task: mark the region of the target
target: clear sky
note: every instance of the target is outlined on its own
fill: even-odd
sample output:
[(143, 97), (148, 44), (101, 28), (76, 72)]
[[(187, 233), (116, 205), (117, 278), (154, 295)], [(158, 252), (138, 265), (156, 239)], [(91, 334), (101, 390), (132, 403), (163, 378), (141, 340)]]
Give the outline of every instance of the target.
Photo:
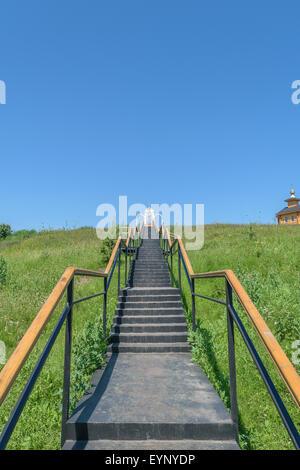
[(205, 222), (262, 223), (274, 222), (274, 213), (281, 209), (293, 182), (296, 195), (300, 195), (300, 105), (291, 104), (292, 82), (300, 78), (300, 1), (128, 0), (10, 0), (0, 3), (0, 79), (6, 82), (8, 102), (0, 107), (0, 222), (11, 223), (12, 229), (92, 225), (97, 224), (96, 207), (102, 203), (116, 204), (119, 195), (128, 195), (128, 203), (205, 203)]

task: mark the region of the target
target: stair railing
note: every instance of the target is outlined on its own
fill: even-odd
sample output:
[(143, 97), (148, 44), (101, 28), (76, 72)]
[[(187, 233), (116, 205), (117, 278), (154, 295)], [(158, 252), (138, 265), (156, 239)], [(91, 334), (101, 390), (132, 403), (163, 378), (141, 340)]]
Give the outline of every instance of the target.
[[(66, 292), (66, 304), (55, 326), (52, 331), (44, 348), (36, 363), (30, 376), (25, 385), (13, 410), (0, 435), (0, 450), (4, 450), (8, 442), (41, 371), (64, 323), (66, 323), (65, 336), (64, 370), (63, 387), (61, 433), (61, 444), (64, 445), (66, 434), (66, 423), (69, 417), (70, 374), (71, 370), (72, 325), (73, 307), (79, 303), (99, 296), (103, 296), (103, 311), (102, 315), (103, 327), (103, 337), (107, 340), (107, 297), (113, 274), (118, 262), (118, 295), (120, 292), (121, 256), (124, 252), (125, 260), (125, 286), (127, 279), (127, 259), (135, 251), (140, 239), (141, 226), (130, 227), (126, 243), (119, 236), (113, 249), (108, 263), (104, 272), (72, 267), (67, 268), (15, 349), (0, 373), (0, 406), (17, 378), (21, 370), (62, 297)], [(76, 276), (83, 276), (103, 278), (103, 290), (94, 294), (74, 300), (74, 280)]]
[[(194, 273), (193, 269), (181, 238), (176, 236), (172, 237), (163, 223), (158, 230), (162, 251), (167, 260), (170, 258), (170, 270), (172, 286), (174, 285), (173, 266), (173, 256), (178, 253), (178, 286), (182, 295), (181, 270), (182, 263), (191, 292), (192, 308), (192, 329), (196, 332), (196, 317), (195, 298), (197, 297), (226, 306), (227, 322), (227, 333), (229, 368), (231, 413), (238, 441), (238, 406), (236, 382), (236, 371), (234, 329), (235, 324), (251, 356), (274, 403), (278, 413), (296, 449), (300, 450), (300, 436), (280, 396), (242, 322), (233, 305), (233, 293), (248, 316), (266, 349), (298, 407), (300, 407), (300, 377), (255, 306), (232, 270), (224, 270), (202, 273)], [(225, 301), (196, 293), (195, 288), (195, 281), (207, 278), (225, 278)]]

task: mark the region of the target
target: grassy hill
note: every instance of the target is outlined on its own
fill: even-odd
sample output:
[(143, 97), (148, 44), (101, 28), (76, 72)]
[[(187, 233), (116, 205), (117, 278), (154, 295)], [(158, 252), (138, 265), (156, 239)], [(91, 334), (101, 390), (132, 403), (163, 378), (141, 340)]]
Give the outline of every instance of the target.
[[(300, 312), (299, 283), (300, 253), (300, 227), (254, 226), (236, 226), (215, 224), (206, 226), (204, 247), (199, 251), (188, 252), (195, 273), (226, 268), (233, 269), (284, 349), (290, 359), (293, 353), (292, 342), (300, 338), (299, 324)], [(93, 228), (83, 228), (78, 230), (44, 231), (26, 239), (19, 238), (16, 243), (0, 247), (0, 254), (7, 263), (7, 283), (0, 288), (0, 339), (6, 343), (8, 358), (65, 269), (69, 265), (93, 269), (98, 269), (105, 264), (100, 257), (100, 243)], [(8, 449), (53, 449), (60, 447), (60, 429), (63, 368), (64, 330), (62, 330), (37, 383), (11, 439)], [(241, 425), (240, 434), (242, 448), (263, 449), (288, 449), (292, 447), (282, 424), (242, 341), (236, 331), (238, 386)], [(197, 299), (196, 306), (198, 325), (197, 334), (191, 334), (194, 359), (202, 366), (226, 405), (229, 406), (229, 394), (225, 313), (223, 307), (204, 300)], [(102, 298), (96, 298), (75, 306), (74, 322), (71, 405), (75, 403), (86, 387), (93, 370), (104, 363), (103, 350), (105, 346), (101, 331)], [(64, 305), (63, 299), (0, 410), (0, 427), (2, 428), (40, 352)], [(296, 406), (286, 390), (246, 316), (240, 308), (239, 313), (276, 384), (295, 422), (300, 428), (299, 413)], [(198, 293), (224, 299), (224, 280), (197, 280), (196, 284)], [(83, 277), (75, 280), (75, 298), (102, 291), (103, 281)], [(116, 276), (114, 276), (108, 303), (108, 313), (111, 321), (116, 303)], [(191, 306), (187, 282), (183, 282), (185, 302), (188, 319), (190, 318)]]

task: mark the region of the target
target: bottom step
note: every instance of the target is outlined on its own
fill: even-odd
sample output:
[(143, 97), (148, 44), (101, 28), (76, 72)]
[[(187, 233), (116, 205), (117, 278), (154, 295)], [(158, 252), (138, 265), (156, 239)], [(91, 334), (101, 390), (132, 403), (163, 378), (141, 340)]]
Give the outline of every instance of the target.
[(174, 343), (112, 343), (108, 349), (108, 351), (111, 351), (115, 353), (119, 352), (126, 353), (150, 353), (154, 352), (159, 353), (164, 353), (168, 352), (169, 353), (188, 352), (192, 349), (190, 344), (186, 342), (178, 342)]
[(233, 440), (220, 441), (206, 440), (152, 440), (103, 440), (81, 441), (73, 441), (69, 440), (65, 442), (62, 450), (119, 450), (117, 451), (126, 450), (239, 450), (238, 444)]

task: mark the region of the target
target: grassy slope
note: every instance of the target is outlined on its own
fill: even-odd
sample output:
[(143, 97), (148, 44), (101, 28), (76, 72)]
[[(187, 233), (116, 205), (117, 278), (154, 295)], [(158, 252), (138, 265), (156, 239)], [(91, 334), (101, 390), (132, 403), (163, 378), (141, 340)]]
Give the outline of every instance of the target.
[[(198, 252), (189, 251), (189, 255), (195, 272), (227, 268), (234, 270), (287, 353), (291, 358), (293, 341), (300, 338), (299, 329), (299, 278), (300, 256), (299, 251), (300, 227), (244, 226), (215, 225), (206, 227), (204, 248)], [(8, 357), (13, 350), (66, 267), (70, 265), (95, 269), (100, 267), (99, 242), (93, 229), (84, 228), (71, 231), (51, 231), (38, 234), (31, 238), (10, 246), (0, 248), (0, 254), (7, 260), (9, 272), (7, 285), (0, 290), (0, 339), (6, 342)], [(43, 371), (13, 435), (8, 448), (29, 449), (48, 449), (59, 448), (60, 416), (64, 335), (62, 331)], [(292, 447), (280, 420), (245, 347), (236, 332), (237, 353), (238, 389), (240, 416), (241, 443), (245, 448), (262, 449), (286, 449)], [(197, 298), (197, 318), (199, 322), (196, 335), (191, 338), (194, 344), (194, 357), (202, 366), (225, 403), (229, 407), (226, 326), (223, 307)], [(93, 369), (103, 363), (101, 329), (101, 299), (97, 298), (76, 306), (74, 317), (73, 380), (72, 405), (86, 386)], [(6, 421), (23, 385), (63, 306), (63, 300), (38, 343), (30, 359), (0, 410), (0, 427)], [(251, 336), (295, 421), (299, 425), (299, 413), (265, 352), (245, 315), (239, 310), (243, 320), (251, 332)], [(197, 280), (197, 292), (223, 298), (225, 283), (221, 280)], [(102, 290), (102, 281), (79, 278), (76, 282), (75, 297), (93, 294), (96, 289)], [(114, 310), (116, 287), (114, 282), (108, 306), (111, 319)], [(187, 284), (184, 280), (184, 290), (187, 310), (190, 314), (190, 298)], [(100, 354), (95, 346), (100, 341)]]
[[(300, 241), (300, 227), (258, 226), (235, 226), (215, 224), (205, 227), (205, 246), (199, 251), (190, 251), (188, 254), (195, 272), (203, 272), (221, 269), (231, 269), (235, 272), (269, 326), (277, 338), (290, 359), (294, 350), (292, 346), (293, 341), (300, 339), (300, 299), (299, 295)], [(261, 449), (293, 449), (290, 440), (247, 350), (237, 330), (236, 332), (237, 379), (240, 419), (240, 443), (244, 448)], [(196, 303), (196, 310), (198, 326), (196, 335), (190, 335), (194, 345), (194, 359), (202, 366), (225, 403), (229, 408), (228, 364), (226, 318), (224, 308), (214, 303), (197, 298)], [(236, 307), (251, 337), (295, 422), (299, 430), (300, 424), (299, 411), (286, 389), (246, 315), (236, 302)], [(203, 280), (196, 281), (196, 292), (224, 300), (224, 280)], [(188, 285), (184, 280), (184, 291), (186, 302), (186, 309), (190, 319), (191, 305)]]
[[(70, 231), (51, 231), (38, 234), (33, 237), (10, 246), (0, 248), (0, 253), (8, 263), (8, 279), (5, 287), (0, 290), (0, 339), (5, 342), (8, 358), (67, 266), (74, 266), (95, 269), (101, 267), (99, 249), (100, 241), (96, 238), (95, 229), (84, 228)], [(8, 449), (51, 449), (60, 447), (60, 427), (63, 368), (64, 327), (56, 342), (9, 443)], [(102, 301), (101, 297), (81, 303), (74, 308), (73, 327), (74, 336), (73, 359), (73, 386), (71, 400), (73, 405), (78, 397), (82, 394), (95, 367), (103, 363), (103, 355), (95, 348), (96, 344), (104, 345), (101, 335), (101, 315)], [(63, 299), (41, 337), (15, 385), (0, 410), (0, 428), (5, 423), (36, 360), (65, 303)], [(75, 284), (75, 298), (103, 291), (103, 280), (78, 277)], [(108, 302), (108, 310), (111, 319), (115, 306), (116, 280), (114, 275), (111, 287), (111, 292)]]

